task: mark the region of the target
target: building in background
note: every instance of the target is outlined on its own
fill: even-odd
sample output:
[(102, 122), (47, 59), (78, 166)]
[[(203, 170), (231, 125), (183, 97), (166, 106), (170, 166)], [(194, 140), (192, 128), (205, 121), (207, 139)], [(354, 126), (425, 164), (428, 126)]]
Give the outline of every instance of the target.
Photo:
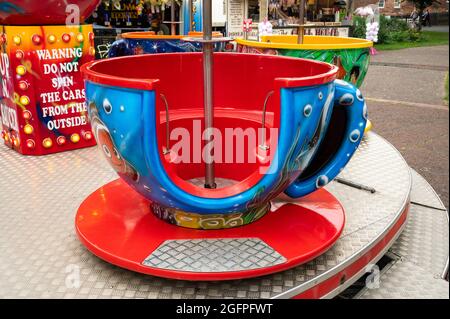
[[(361, 7), (372, 4), (378, 4), (380, 9), (380, 13), (386, 16), (403, 17), (409, 17), (414, 8), (414, 4), (407, 0), (353, 0), (353, 9)], [(439, 0), (441, 3), (436, 3), (429, 7), (430, 13), (435, 16), (435, 20), (440, 16), (445, 17), (448, 25), (448, 8), (449, 4), (447, 0)]]

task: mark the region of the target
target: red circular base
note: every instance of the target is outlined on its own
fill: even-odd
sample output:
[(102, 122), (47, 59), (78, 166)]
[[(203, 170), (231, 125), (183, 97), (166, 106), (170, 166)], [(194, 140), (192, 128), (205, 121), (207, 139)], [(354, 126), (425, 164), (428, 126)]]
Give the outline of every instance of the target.
[[(76, 231), (81, 241), (92, 253), (113, 264), (133, 271), (162, 277), (187, 280), (228, 280), (255, 277), (285, 270), (306, 262), (324, 253), (339, 237), (343, 229), (345, 221), (344, 210), (336, 198), (323, 188), (299, 200), (294, 200), (285, 198), (274, 201), (272, 206), (274, 210), (252, 224), (236, 228), (216, 230), (199, 230), (184, 228), (169, 224), (157, 218), (150, 210), (150, 202), (144, 198), (119, 179), (102, 187), (90, 195), (81, 205), (76, 215)], [(168, 240), (194, 240), (198, 239), (244, 239), (259, 239), (284, 258), (282, 262), (260, 268), (242, 269), (235, 271), (209, 272), (202, 269), (188, 271), (151, 267), (143, 264), (144, 260)]]

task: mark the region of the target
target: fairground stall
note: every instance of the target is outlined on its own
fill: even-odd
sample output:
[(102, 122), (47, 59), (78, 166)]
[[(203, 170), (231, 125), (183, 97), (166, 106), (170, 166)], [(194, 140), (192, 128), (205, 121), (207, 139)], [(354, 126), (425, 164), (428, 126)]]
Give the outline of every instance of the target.
[(155, 35), (172, 35), (183, 34), (183, 29), (181, 20), (183, 4), (183, 0), (166, 0), (162, 1), (138, 0), (102, 0), (88, 20), (88, 22), (93, 23), (96, 37), (95, 42), (96, 46), (97, 58), (106, 58), (113, 42), (121, 38), (121, 34), (132, 32), (151, 32)]
[[(80, 67), (89, 124), (98, 147), (42, 156), (25, 156), (12, 150), (8, 143), (0, 148), (0, 203), (0, 245), (2, 252), (0, 267), (1, 297), (157, 298), (448, 298), (448, 215), (444, 205), (429, 184), (407, 164), (395, 147), (376, 133), (363, 134), (367, 125), (368, 110), (363, 94), (358, 87), (338, 77), (339, 67), (327, 62), (276, 55), (217, 52), (216, 45), (234, 40), (213, 31), (211, 2), (203, 1), (201, 29), (180, 40), (200, 48), (197, 52), (179, 52), (130, 55), (87, 62)], [(2, 11), (2, 23), (14, 23), (8, 17), (27, 15), (18, 0), (13, 11)], [(9, 93), (2, 100), (2, 105), (18, 106)], [(22, 61), (26, 66), (38, 53), (31, 51)], [(2, 80), (11, 88), (16, 78), (2, 76)], [(22, 33), (21, 40), (27, 41), (34, 34)]]
[(225, 20), (227, 35), (235, 37), (243, 37), (244, 34), (242, 28), (244, 20), (251, 20), (255, 27), (249, 36), (252, 40), (260, 35), (261, 30), (258, 31), (258, 23), (267, 22), (271, 24), (272, 34), (283, 35), (297, 34), (300, 15), (300, 6), (303, 2), (305, 11), (305, 33), (308, 35), (321, 35), (346, 37), (350, 36), (351, 16), (351, 11), (350, 4), (343, 0), (339, 1), (327, 0), (310, 0), (306, 1), (294, 0), (226, 0), (223, 20)]

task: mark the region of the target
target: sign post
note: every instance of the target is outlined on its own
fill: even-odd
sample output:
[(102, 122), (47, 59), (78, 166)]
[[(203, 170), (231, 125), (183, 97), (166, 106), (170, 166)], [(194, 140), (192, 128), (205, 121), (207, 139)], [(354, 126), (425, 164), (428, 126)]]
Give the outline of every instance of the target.
[(304, 19), (305, 13), (305, 0), (301, 0), (300, 3), (299, 14), (299, 18), (298, 37), (298, 44), (303, 44), (304, 40), (304, 31), (305, 17)]
[(248, 39), (248, 35), (252, 30), (252, 19), (245, 19), (243, 25), (244, 39), (246, 40)]

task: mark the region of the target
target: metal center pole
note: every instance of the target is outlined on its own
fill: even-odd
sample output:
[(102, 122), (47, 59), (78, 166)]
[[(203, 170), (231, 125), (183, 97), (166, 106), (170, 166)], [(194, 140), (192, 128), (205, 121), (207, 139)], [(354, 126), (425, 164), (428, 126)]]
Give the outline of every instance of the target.
[(298, 44), (303, 44), (304, 40), (304, 31), (305, 13), (305, 0), (300, 0), (299, 17), (298, 37)]
[(176, 35), (175, 17), (175, 4), (176, 6), (175, 0), (172, 0), (171, 7), (171, 35)]
[[(203, 44), (203, 61), (204, 83), (204, 106), (205, 130), (208, 134), (204, 144), (206, 145), (212, 146), (213, 140), (212, 132), (214, 115), (213, 102), (213, 43), (211, 42), (212, 38), (212, 0), (204, 0), (202, 8), (203, 18), (203, 38), (205, 41)], [(206, 152), (205, 157), (206, 166), (205, 173), (205, 188), (216, 188), (215, 178), (214, 159), (210, 152)]]
[(194, 19), (193, 14), (194, 16), (193, 0), (189, 0), (188, 6), (189, 8), (189, 18), (188, 16), (189, 22), (189, 31), (193, 31), (193, 23)]

